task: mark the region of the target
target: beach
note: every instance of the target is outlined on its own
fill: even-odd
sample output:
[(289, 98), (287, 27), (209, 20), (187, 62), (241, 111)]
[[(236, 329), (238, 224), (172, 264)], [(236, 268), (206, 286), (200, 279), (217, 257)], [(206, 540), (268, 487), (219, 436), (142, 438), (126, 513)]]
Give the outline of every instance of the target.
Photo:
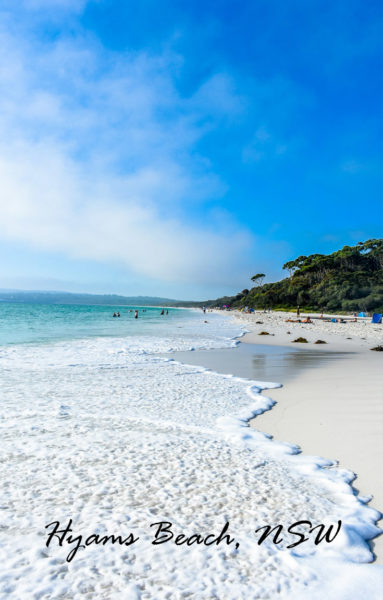
[[(273, 396), (304, 375), (307, 356), (311, 366), (322, 361), (319, 373), (329, 360), (343, 361), (342, 351), (302, 351), (268, 343), (258, 348), (255, 366), (250, 333), (252, 326), (244, 317), (232, 318), (232, 314), (170, 309), (167, 316), (154, 308), (139, 312), (138, 320), (126, 307), (21, 306), (11, 328), (8, 313), (14, 314), (14, 306), (0, 306), (4, 337), (0, 350), (2, 460), (2, 539), (0, 545), (0, 598), (15, 600), (26, 598), (128, 600), (197, 599), (311, 599), (354, 600), (366, 596), (377, 600), (383, 574), (367, 542), (377, 534), (378, 511), (352, 492), (352, 463), (343, 468), (332, 468), (326, 446), (299, 454), (300, 431), (271, 438), (269, 428), (261, 425), (261, 420), (279, 410)], [(309, 527), (327, 528), (333, 535), (326, 541), (297, 533)], [(283, 538), (258, 540), (263, 527), (282, 527)], [(160, 545), (153, 544), (160, 524), (173, 534)], [(207, 368), (203, 360), (216, 360), (216, 369)], [(112, 319), (113, 309), (121, 312), (121, 319)], [(298, 536), (305, 541), (291, 548)], [(134, 544), (118, 542), (135, 538)], [(298, 523), (298, 532), (288, 531)]]
[[(298, 318), (294, 313), (276, 312), (246, 314), (235, 312), (234, 318), (245, 324), (249, 332), (240, 339), (241, 343), (278, 347), (299, 348), (301, 354), (300, 363), (289, 361), (291, 368), (283, 387), (268, 393), (277, 403), (272, 409), (261, 414), (251, 421), (251, 426), (272, 435), (276, 440), (298, 444), (304, 454), (322, 456), (339, 462), (339, 466), (352, 470), (357, 476), (352, 486), (363, 496), (372, 496), (370, 504), (379, 511), (383, 511), (383, 480), (378, 476), (383, 462), (383, 354), (369, 349), (383, 343), (383, 324), (371, 324), (369, 319), (361, 319), (357, 322), (335, 323), (316, 318), (311, 323), (286, 322), (287, 318), (296, 322)], [(243, 361), (233, 357), (236, 351), (231, 350), (224, 359), (220, 356), (220, 368), (252, 378), (251, 365), (243, 369)], [(377, 563), (383, 564), (383, 535), (371, 542)], [(309, 343), (293, 343), (299, 336), (305, 337)], [(314, 344), (319, 339), (325, 340), (327, 344)], [(265, 330), (271, 335), (258, 335)], [(255, 346), (251, 354), (257, 355)]]

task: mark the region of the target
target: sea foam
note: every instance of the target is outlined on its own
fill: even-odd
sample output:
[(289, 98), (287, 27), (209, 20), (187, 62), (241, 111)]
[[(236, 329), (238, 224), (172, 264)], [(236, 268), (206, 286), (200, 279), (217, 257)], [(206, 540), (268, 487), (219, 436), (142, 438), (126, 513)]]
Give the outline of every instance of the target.
[[(326, 598), (340, 600), (378, 597), (383, 580), (382, 567), (363, 564), (373, 559), (367, 540), (379, 533), (375, 523), (379, 515), (352, 493), (352, 472), (335, 468), (329, 460), (297, 454), (297, 447), (271, 440), (267, 435), (248, 426), (249, 418), (272, 407), (273, 400), (261, 392), (280, 384), (250, 381), (162, 358), (160, 353), (197, 348), (232, 347), (240, 331), (226, 318), (209, 314), (208, 323), (184, 320), (163, 336), (147, 335), (140, 338), (96, 338), (35, 345), (20, 345), (1, 348), (2, 506), (2, 526), (0, 591), (3, 599), (173, 599)], [(288, 536), (277, 546), (269, 540), (258, 546), (254, 530), (265, 525), (290, 524), (299, 520), (330, 524), (342, 520), (342, 530), (332, 543), (315, 546), (312, 540), (293, 549), (285, 549), (291, 540)], [(128, 549), (117, 545), (93, 546), (79, 550), (73, 561), (67, 563), (68, 548), (54, 543), (46, 548), (46, 525), (56, 520), (65, 525), (72, 518), (74, 534), (127, 534), (133, 530), (141, 539)], [(239, 547), (152, 545), (151, 523), (169, 520), (178, 533), (218, 533), (227, 521)]]

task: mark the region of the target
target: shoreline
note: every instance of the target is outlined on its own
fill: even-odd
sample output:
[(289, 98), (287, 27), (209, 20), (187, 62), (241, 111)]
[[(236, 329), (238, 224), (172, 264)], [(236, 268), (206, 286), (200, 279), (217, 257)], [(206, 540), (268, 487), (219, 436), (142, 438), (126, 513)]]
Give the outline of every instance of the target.
[[(91, 565), (97, 576), (91, 581), (95, 596), (102, 597), (107, 576), (110, 594), (126, 594), (126, 581), (149, 598), (162, 598), (176, 593), (225, 598), (272, 597), (316, 598), (363, 597), (375, 598), (383, 577), (382, 566), (370, 564), (374, 559), (368, 540), (377, 533), (378, 513), (352, 494), (352, 473), (333, 468), (329, 460), (297, 453), (297, 448), (248, 426), (254, 416), (271, 408), (277, 380), (315, 365), (344, 358), (340, 353), (263, 345), (254, 361), (253, 345), (234, 341), (243, 328), (225, 316), (191, 317), (160, 328), (158, 318), (148, 335), (125, 337), (108, 337), (64, 343), (3, 349), (2, 358), (3, 392), (7, 421), (4, 432), (2, 479), (6, 503), (4, 557), (7, 579), (1, 583), (20, 597), (28, 597), (36, 590), (54, 594), (58, 580), (66, 595), (81, 595)], [(94, 544), (72, 564), (67, 582), (56, 578), (68, 551), (55, 542), (41, 553), (43, 525), (61, 522), (64, 514), (72, 518), (75, 531), (99, 534), (123, 531), (126, 526), (144, 540), (148, 537), (148, 525), (171, 522), (178, 531), (195, 540), (191, 549), (170, 544), (159, 549), (151, 543), (131, 555)], [(291, 551), (289, 526), (307, 518), (310, 529), (337, 527), (340, 535), (318, 549), (313, 535), (299, 551)], [(239, 548), (199, 547), (195, 535), (221, 531), (227, 522)], [(259, 545), (254, 532), (283, 524), (283, 541)], [(201, 354), (207, 360), (216, 357), (225, 373), (218, 375), (201, 366)], [(245, 369), (255, 369), (251, 380), (227, 374), (240, 367)], [(183, 349), (183, 363), (177, 361), (176, 348)], [(161, 357), (166, 348), (172, 360)], [(198, 367), (189, 366), (195, 358)]]
[[(383, 381), (382, 357), (379, 352), (370, 351), (371, 347), (382, 344), (383, 338), (383, 326), (366, 323), (329, 323), (317, 321), (313, 324), (286, 323), (285, 319), (293, 316), (286, 313), (256, 313), (252, 314), (232, 313), (232, 317), (239, 320), (248, 328), (248, 332), (239, 338), (237, 348), (191, 352), (173, 355), (174, 359), (195, 364), (220, 372), (250, 379), (262, 380), (262, 376), (254, 375), (254, 365), (247, 360), (252, 353), (256, 356), (263, 352), (277, 351), (282, 358), (293, 356), (290, 376), (277, 380), (264, 372), (263, 380), (282, 382), (282, 387), (265, 391), (276, 402), (272, 408), (249, 420), (249, 426), (273, 437), (276, 442), (287, 442), (298, 446), (304, 455), (322, 457), (330, 460), (355, 474), (355, 478), (350, 485), (362, 499), (371, 498), (368, 505), (381, 513), (383, 509), (383, 483), (378, 478), (383, 458)], [(374, 564), (383, 564), (383, 534), (369, 542), (375, 557)], [(301, 335), (308, 339), (308, 343), (293, 344), (292, 340)], [(258, 336), (261, 330), (269, 330), (269, 335)], [(316, 339), (324, 339), (326, 344), (314, 344)]]
[[(383, 343), (383, 326), (365, 322), (329, 323), (317, 320), (310, 324), (285, 322), (287, 318), (296, 319), (296, 315), (272, 313), (258, 314), (235, 316), (252, 328), (242, 339), (240, 343), (253, 344), (262, 338), (262, 342), (273, 347), (282, 344), (303, 346), (306, 351), (314, 347), (320, 352), (327, 353), (333, 351), (345, 354), (326, 364), (320, 363), (317, 368), (310, 367), (301, 371), (296, 377), (289, 380), (280, 388), (272, 390), (272, 397), (276, 402), (272, 409), (249, 421), (250, 426), (272, 435), (274, 439), (298, 444), (303, 454), (316, 455), (336, 461), (340, 467), (351, 470), (356, 475), (351, 487), (363, 497), (371, 496), (370, 506), (383, 513), (383, 481), (377, 477), (383, 461), (383, 380), (382, 355), (369, 349)], [(375, 555), (375, 564), (383, 564), (383, 534), (369, 542)], [(293, 344), (291, 340), (301, 335), (309, 340), (307, 344)], [(259, 336), (260, 331), (268, 328), (273, 335)], [(326, 344), (313, 344), (319, 338), (325, 340)], [(262, 326), (255, 321), (263, 321)]]

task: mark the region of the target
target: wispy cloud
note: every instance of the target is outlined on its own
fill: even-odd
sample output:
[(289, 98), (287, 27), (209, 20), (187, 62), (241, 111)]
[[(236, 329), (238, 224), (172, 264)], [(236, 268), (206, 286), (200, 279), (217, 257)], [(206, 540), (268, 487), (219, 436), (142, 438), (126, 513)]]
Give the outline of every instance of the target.
[[(277, 19), (272, 8), (248, 2), (231, 16), (212, 7), (202, 13), (201, 2), (177, 7), (166, 1), (169, 14), (155, 2), (144, 2), (142, 10), (133, 3), (97, 0), (4, 0), (0, 4), (0, 171), (0, 243), (25, 255), (33, 247), (37, 273), (50, 277), (49, 256), (63, 271), (52, 275), (67, 281), (87, 263), (93, 281), (105, 280), (105, 270), (123, 274), (118, 281), (153, 281), (153, 290), (165, 285), (174, 290), (177, 281), (216, 294), (246, 285), (254, 269), (275, 273), (276, 265), (316, 244), (320, 251), (322, 234), (328, 231), (328, 213), (337, 201), (348, 231), (352, 228), (360, 197), (368, 197), (373, 206), (378, 206), (378, 86), (373, 76), (378, 63), (375, 9), (358, 3), (354, 11), (334, 9), (321, 16), (315, 6), (300, 11), (282, 10)], [(366, 213), (357, 218), (366, 230), (375, 231)], [(281, 238), (288, 240), (291, 250), (276, 245)], [(294, 209), (307, 208), (297, 222)], [(269, 226), (277, 215), (279, 230)], [(349, 235), (346, 231), (339, 243), (347, 242)]]
[(257, 162), (263, 159), (274, 159), (285, 154), (287, 147), (286, 143), (273, 137), (269, 131), (265, 126), (261, 126), (257, 130), (249, 143), (244, 148), (242, 152), (242, 158), (245, 163)]
[(218, 120), (241, 110), (242, 100), (236, 93), (229, 75), (217, 72), (187, 99), (180, 97), (173, 79), (180, 66), (181, 58), (173, 55), (150, 56), (145, 53), (115, 54), (104, 50), (94, 41), (77, 37), (43, 43), (2, 32), (0, 40), (0, 74), (4, 91), (0, 99), (0, 173), (2, 181), (0, 217), (0, 232), (5, 239), (18, 240), (47, 251), (59, 251), (70, 257), (116, 262), (149, 277), (169, 281), (223, 283), (231, 273), (254, 248), (254, 240), (249, 232), (233, 224), (229, 226), (209, 215), (208, 203), (204, 220), (188, 216), (188, 211), (196, 203), (204, 203), (225, 193), (225, 184), (209, 168), (206, 160), (195, 151), (195, 145)]

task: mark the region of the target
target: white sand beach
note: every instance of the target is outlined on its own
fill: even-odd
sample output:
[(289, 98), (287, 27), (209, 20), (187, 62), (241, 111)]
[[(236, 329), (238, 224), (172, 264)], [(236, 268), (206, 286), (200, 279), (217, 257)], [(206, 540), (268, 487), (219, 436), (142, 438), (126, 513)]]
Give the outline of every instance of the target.
[[(383, 460), (383, 354), (369, 349), (383, 343), (383, 324), (373, 324), (368, 321), (333, 323), (315, 319), (312, 324), (286, 322), (286, 318), (297, 320), (296, 314), (282, 312), (258, 313), (253, 314), (235, 313), (235, 318), (245, 322), (250, 332), (240, 340), (244, 343), (303, 347), (323, 352), (348, 352), (332, 361), (318, 361), (318, 367), (311, 366), (299, 372), (299, 376), (285, 383), (281, 389), (264, 392), (278, 402), (273, 408), (254, 419), (251, 424), (258, 429), (274, 436), (277, 440), (297, 443), (305, 454), (318, 455), (339, 461), (340, 465), (353, 471), (357, 477), (353, 485), (361, 495), (373, 495), (370, 505), (378, 510), (383, 511), (383, 482), (380, 476)], [(373, 548), (379, 563), (383, 563), (383, 535), (373, 541)], [(307, 344), (292, 342), (300, 335), (308, 340)], [(325, 340), (326, 344), (313, 344), (318, 339)], [(262, 331), (267, 331), (270, 335), (258, 335)]]
[[(383, 461), (383, 354), (369, 349), (383, 343), (383, 325), (370, 323), (370, 319), (344, 323), (333, 323), (313, 318), (313, 324), (286, 322), (286, 319), (297, 321), (296, 314), (276, 311), (268, 313), (258, 312), (251, 314), (236, 312), (227, 313), (245, 325), (249, 332), (240, 338), (241, 343), (235, 349), (205, 350), (190, 353), (180, 352), (170, 355), (183, 362), (204, 366), (218, 372), (253, 379), (265, 379), (282, 383), (284, 387), (263, 391), (264, 395), (276, 401), (272, 409), (261, 414), (250, 422), (251, 426), (272, 436), (279, 441), (298, 444), (304, 454), (324, 457), (338, 462), (340, 466), (356, 473), (353, 487), (361, 497), (372, 496), (369, 505), (383, 512), (383, 483), (379, 475)], [(378, 564), (383, 564), (383, 534), (371, 543)], [(299, 336), (305, 337), (309, 343), (293, 343)], [(327, 344), (314, 344), (319, 338)], [(258, 335), (264, 330), (270, 335)]]

